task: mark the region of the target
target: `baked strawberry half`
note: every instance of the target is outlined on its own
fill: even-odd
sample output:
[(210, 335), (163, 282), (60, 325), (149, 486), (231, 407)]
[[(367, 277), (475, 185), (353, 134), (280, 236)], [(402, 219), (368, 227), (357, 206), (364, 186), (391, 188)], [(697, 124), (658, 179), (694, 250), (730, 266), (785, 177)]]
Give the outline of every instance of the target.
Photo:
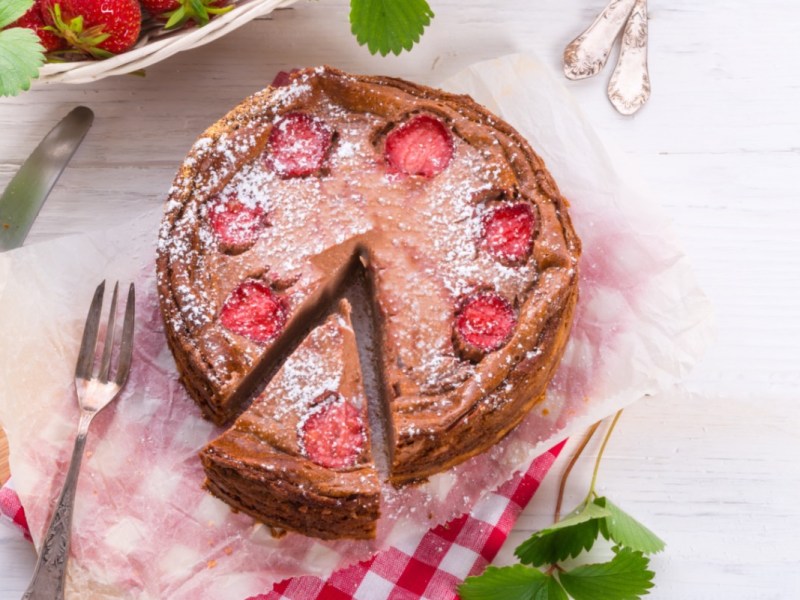
[(415, 175), (431, 178), (440, 173), (448, 166), (453, 156), (454, 148), (452, 136), (447, 128), (436, 118), (425, 114), (416, 116), (395, 128), (387, 135), (385, 143), (385, 154), (388, 165), (392, 171), (408, 175)]
[(266, 165), (284, 178), (308, 176), (318, 171), (326, 157), (332, 142), (332, 132), (325, 122), (308, 114), (296, 112), (287, 114), (275, 123), (268, 138), (265, 159)]
[(343, 398), (337, 393), (328, 391), (324, 393), (315, 400), (309, 416), (301, 423), (299, 435), (301, 448), (311, 461), (326, 468), (342, 468), (354, 465), (363, 450), (366, 435), (361, 415), (357, 408)]
[(288, 85), (291, 81), (291, 76), (295, 73), (299, 72), (300, 69), (295, 68), (288, 71), (281, 70), (277, 73), (273, 79), (270, 85), (273, 87), (283, 87)]
[(288, 311), (284, 298), (274, 293), (270, 286), (260, 281), (249, 280), (242, 283), (230, 293), (224, 302), (219, 315), (220, 322), (226, 329), (260, 343), (269, 342), (283, 329), (287, 319)]
[(469, 360), (478, 361), (485, 355), (497, 350), (506, 344), (510, 338), (517, 323), (516, 314), (512, 306), (505, 298), (494, 292), (481, 292), (468, 297), (462, 302), (455, 315), (454, 334), (455, 345), (461, 356)]
[(501, 262), (508, 265), (518, 265), (524, 262), (530, 254), (532, 246), (535, 221), (533, 212), (529, 204), (523, 203), (519, 203), (500, 207), (488, 214), (484, 220), (482, 236), (484, 244), (488, 251)]
[(217, 197), (210, 205), (208, 211), (209, 221), (218, 241), (220, 250), (233, 254), (243, 252), (253, 245), (268, 224), (267, 216), (260, 206), (241, 203), (234, 195), (223, 198)]

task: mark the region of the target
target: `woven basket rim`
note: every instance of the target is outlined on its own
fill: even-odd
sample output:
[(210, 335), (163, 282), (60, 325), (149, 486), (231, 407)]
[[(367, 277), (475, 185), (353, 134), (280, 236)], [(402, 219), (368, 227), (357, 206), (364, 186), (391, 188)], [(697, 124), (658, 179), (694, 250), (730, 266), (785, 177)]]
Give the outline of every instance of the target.
[(63, 83), (85, 83), (99, 80), (106, 77), (132, 73), (153, 65), (177, 53), (195, 48), (211, 42), (237, 29), (258, 17), (264, 16), (279, 8), (287, 7), (297, 0), (238, 0), (233, 10), (215, 17), (205, 26), (188, 28), (166, 36), (155, 37), (141, 41), (133, 49), (107, 59), (44, 64), (40, 71), (36, 84)]

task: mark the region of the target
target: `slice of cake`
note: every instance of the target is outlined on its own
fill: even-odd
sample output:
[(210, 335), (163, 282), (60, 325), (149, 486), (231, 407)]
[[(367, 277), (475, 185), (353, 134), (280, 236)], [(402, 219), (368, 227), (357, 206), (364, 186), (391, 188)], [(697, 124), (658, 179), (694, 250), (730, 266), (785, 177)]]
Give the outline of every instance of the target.
[(337, 312), (312, 331), (287, 360), (269, 384), (227, 431), (205, 448), (201, 454), (207, 477), (206, 488), (232, 506), (271, 526), (300, 532), (324, 539), (373, 537), (379, 512), (379, 480), (372, 458), (366, 401), (354, 333), (350, 319), (350, 305), (341, 299)]

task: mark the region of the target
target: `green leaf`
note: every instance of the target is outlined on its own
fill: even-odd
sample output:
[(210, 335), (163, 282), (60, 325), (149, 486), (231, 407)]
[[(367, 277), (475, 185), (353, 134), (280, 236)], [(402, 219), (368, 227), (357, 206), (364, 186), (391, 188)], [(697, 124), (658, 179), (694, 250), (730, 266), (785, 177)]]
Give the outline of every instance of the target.
[(33, 6), (34, 0), (3, 0), (0, 4), (0, 29), (2, 29), (18, 20), (21, 17)]
[(0, 31), (0, 96), (16, 95), (21, 91), (29, 89), (31, 80), (37, 77), (39, 68), (44, 63), (44, 49), (35, 33), (29, 29), (18, 27)]
[(552, 526), (535, 533), (515, 550), (515, 554), (522, 563), (538, 566), (556, 563), (570, 557), (574, 557), (586, 550), (590, 550), (598, 536), (600, 522), (611, 514), (608, 510), (590, 502), (582, 508), (578, 509)]
[(549, 574), (546, 587), (539, 592), (532, 600), (569, 600), (567, 594), (562, 586), (556, 578)]
[(649, 559), (640, 552), (627, 549), (615, 548), (616, 555), (610, 562), (584, 565), (560, 574), (559, 578), (562, 585), (574, 600), (639, 600), (653, 585), (654, 572), (648, 570)]
[(655, 534), (606, 498), (602, 497), (596, 499), (594, 503), (608, 510), (610, 514), (605, 520), (602, 532), (605, 538), (609, 538), (621, 546), (647, 554), (657, 553), (664, 549), (665, 543)]
[(459, 597), (463, 600), (494, 600), (500, 598), (504, 600), (568, 600), (565, 592), (557, 580), (551, 576), (532, 568), (517, 564), (512, 566), (498, 568), (489, 566), (482, 575), (467, 578), (458, 588)]
[(352, 31), (360, 45), (366, 44), (372, 55), (378, 52), (385, 57), (390, 52), (398, 55), (404, 50), (410, 50), (419, 40), (434, 14), (426, 0), (351, 0), (350, 22)]

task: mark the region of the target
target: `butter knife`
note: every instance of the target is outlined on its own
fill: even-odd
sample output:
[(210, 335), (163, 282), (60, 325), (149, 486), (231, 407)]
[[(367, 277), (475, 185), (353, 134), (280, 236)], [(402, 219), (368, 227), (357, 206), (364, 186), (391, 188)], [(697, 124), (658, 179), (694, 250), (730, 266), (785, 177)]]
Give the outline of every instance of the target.
[(74, 109), (49, 132), (24, 163), (8, 185), (0, 198), (0, 252), (21, 246), (47, 197), (92, 124), (94, 115), (88, 107), (80, 106)]

